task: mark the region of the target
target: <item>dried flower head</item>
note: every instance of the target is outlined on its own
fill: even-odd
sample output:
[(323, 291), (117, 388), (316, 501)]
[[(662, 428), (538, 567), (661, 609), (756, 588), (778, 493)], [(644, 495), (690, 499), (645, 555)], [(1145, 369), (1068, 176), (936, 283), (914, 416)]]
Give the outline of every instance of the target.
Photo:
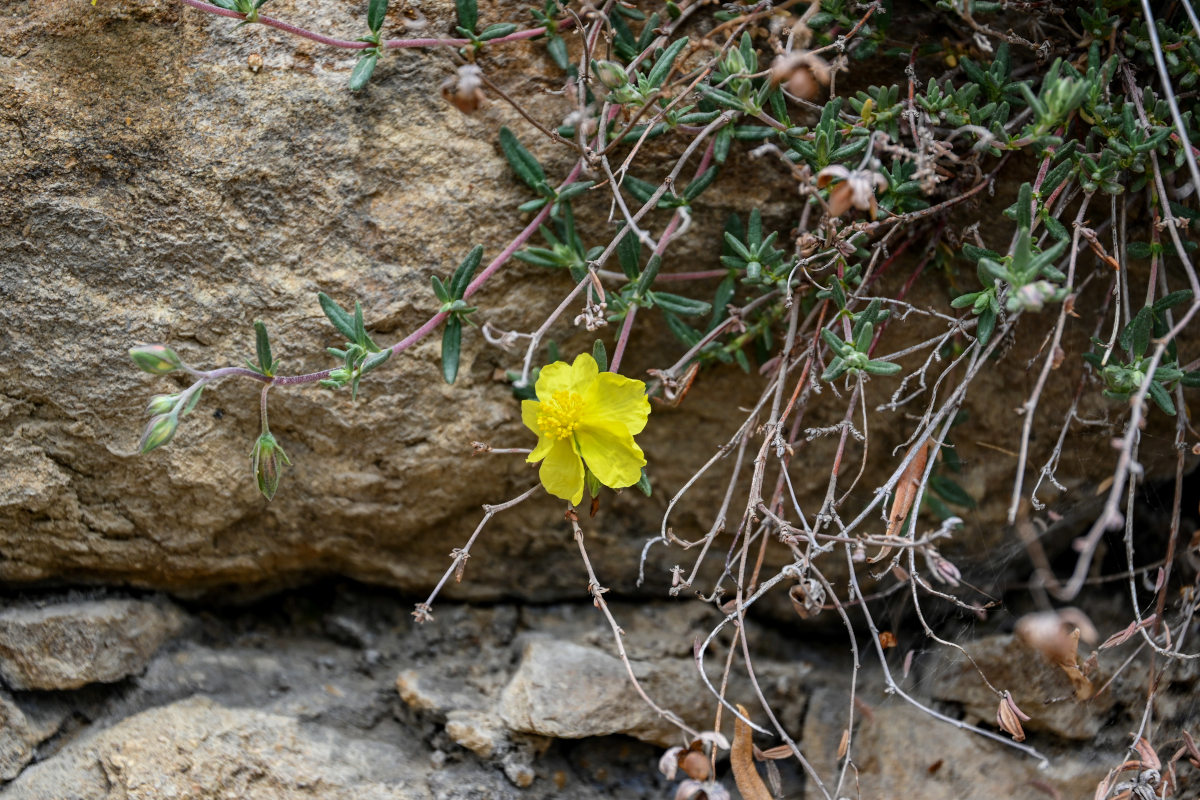
[(870, 170), (851, 170), (842, 165), (831, 165), (821, 170), (816, 177), (817, 188), (824, 188), (832, 184), (836, 184), (831, 191), (828, 202), (831, 216), (839, 217), (851, 207), (870, 212), (873, 219), (877, 214), (877, 201), (874, 192), (884, 190), (889, 186), (885, 176)]
[(773, 85), (782, 85), (787, 93), (802, 99), (812, 101), (818, 98), (822, 88), (829, 85), (831, 77), (830, 65), (823, 58), (810, 52), (801, 50), (781, 55), (774, 60), (770, 72), (770, 79)]
[(464, 113), (472, 113), (482, 104), (486, 104), (486, 98), (482, 90), (482, 71), (476, 64), (467, 64), (459, 67), (455, 75), (447, 79), (441, 86), (442, 97)]

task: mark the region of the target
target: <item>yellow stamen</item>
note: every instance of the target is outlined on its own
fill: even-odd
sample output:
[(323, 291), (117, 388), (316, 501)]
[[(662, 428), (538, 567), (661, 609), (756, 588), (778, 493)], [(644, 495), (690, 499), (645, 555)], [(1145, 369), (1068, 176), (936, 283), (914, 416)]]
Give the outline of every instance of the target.
[(569, 438), (577, 428), (583, 415), (584, 405), (582, 397), (576, 393), (565, 390), (561, 390), (553, 393), (550, 399), (541, 403), (541, 408), (537, 418), (537, 424), (544, 435), (555, 440), (561, 440)]

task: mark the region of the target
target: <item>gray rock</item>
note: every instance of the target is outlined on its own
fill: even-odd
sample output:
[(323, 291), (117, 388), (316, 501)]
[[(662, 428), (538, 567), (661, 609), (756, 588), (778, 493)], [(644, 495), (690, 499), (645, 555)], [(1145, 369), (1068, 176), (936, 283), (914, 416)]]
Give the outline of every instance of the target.
[[(1112, 765), (1120, 762), (1121, 748), (1088, 747), (1046, 751), (1050, 768), (1042, 769), (1037, 759), (990, 740), (936, 720), (897, 698), (891, 698), (863, 713), (861, 705), (855, 715), (855, 732), (850, 751), (853, 765), (839, 795), (868, 798), (921, 798), (925, 800), (974, 800), (978, 798), (1092, 797), (1097, 783)], [(802, 749), (832, 794), (842, 765), (836, 756), (847, 719), (850, 699), (837, 690), (818, 690), (814, 695), (803, 727)], [(823, 796), (811, 783), (803, 796), (807, 800)], [(873, 703), (879, 695), (868, 691), (859, 696)]]
[[(601, 650), (566, 641), (533, 638), (526, 644), (519, 667), (500, 698), (499, 713), (505, 724), (516, 732), (571, 739), (622, 733), (655, 744), (676, 743), (680, 730), (655, 713), (637, 694), (621, 661)], [(708, 712), (709, 697), (690, 659), (663, 658), (652, 662), (632, 662), (639, 682), (660, 707), (691, 717), (698, 711)]]
[(0, 781), (12, 779), (32, 759), (34, 746), (37, 740), (23, 712), (5, 695), (0, 692)]
[(16, 607), (0, 612), (0, 675), (12, 689), (75, 689), (88, 684), (114, 682), (142, 670), (161, 645), (183, 627), (186, 617), (180, 610), (169, 604), (127, 599), (66, 602), (39, 607)]
[[(1112, 692), (1104, 692), (1085, 702), (1074, 699), (1072, 686), (1064, 672), (1013, 635), (999, 635), (982, 638), (967, 645), (968, 651), (996, 688), (1009, 691), (1017, 705), (1032, 718), (1022, 725), (1028, 730), (1050, 732), (1069, 739), (1092, 740), (1105, 724), (1114, 702)], [(931, 682), (931, 693), (935, 699), (963, 704), (970, 718), (993, 724), (998, 704), (997, 698), (980, 677), (974, 665), (959, 653), (947, 657), (947, 666), (938, 670), (938, 679)], [(1089, 677), (1097, 687), (1103, 685), (1110, 673), (1102, 661), (1100, 669)], [(1111, 661), (1113, 656), (1106, 654), (1105, 661)]]
[(8, 800), (45, 800), (51, 798), (98, 800), (119, 797), (267, 800), (431, 800), (424, 783), (429, 767), (396, 746), (343, 736), (324, 728), (303, 725), (294, 719), (254, 710), (225, 708), (205, 698), (194, 698), (133, 716), (98, 734), (73, 742), (53, 757), (26, 770), (2, 795)]

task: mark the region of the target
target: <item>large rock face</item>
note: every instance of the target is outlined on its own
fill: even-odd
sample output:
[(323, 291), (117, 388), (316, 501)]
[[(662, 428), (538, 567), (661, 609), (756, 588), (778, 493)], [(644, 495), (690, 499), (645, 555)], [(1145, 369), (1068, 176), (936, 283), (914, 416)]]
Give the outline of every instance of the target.
[[(331, 572), (420, 592), (430, 587), (479, 518), (478, 506), (511, 498), (536, 480), (519, 456), (471, 456), (473, 439), (509, 448), (531, 445), (511, 393), (492, 376), (520, 362), (468, 331), (458, 385), (441, 384), (435, 335), (366, 379), (359, 401), (318, 389), (272, 392), (272, 429), (295, 463), (271, 505), (257, 495), (246, 458), (257, 431), (256, 388), (233, 379), (210, 390), (169, 446), (144, 457), (135, 453), (146, 398), (182, 385), (136, 372), (124, 354), (132, 343), (167, 342), (200, 368), (237, 364), (253, 350), (251, 322), (266, 320), (288, 373), (332, 367), (322, 348), (341, 343), (314, 303), (319, 290), (347, 304), (359, 297), (376, 340), (390, 343), (414, 330), (436, 309), (428, 277), (449, 272), (476, 242), (492, 258), (527, 221), (514, 208), (530, 195), (511, 175), (494, 143), (498, 124), (507, 123), (539, 151), (533, 131), (500, 102), (469, 118), (442, 101), (436, 89), (455, 63), (446, 52), (389, 52), (365, 93), (346, 90), (352, 56), (274, 31), (209, 16), (167, 0), (101, 0), (95, 6), (52, 0), (11, 13), (0, 33), (0, 383), (0, 581), (119, 582), (187, 594), (236, 584), (263, 589)], [(704, 374), (680, 411), (657, 410), (643, 439), (657, 493), (648, 501), (632, 491), (606, 502), (589, 541), (601, 580), (630, 589), (640, 546), (657, 528), (667, 499), (727, 438), (761, 387), (759, 376), (719, 370)], [(584, 581), (557, 503), (540, 498), (495, 519), (478, 546), (458, 596), (545, 598), (582, 593)], [(990, 500), (969, 522), (997, 541), (1013, 464), (1015, 408), (1021, 403), (1009, 374), (989, 369), (970, 400), (974, 430), (957, 437), (971, 495)], [(697, 213), (701, 223), (666, 265), (666, 270), (713, 266), (720, 219), (758, 205), (784, 226), (794, 221), (795, 192), (781, 172), (753, 161), (754, 180), (734, 180)], [(506, 329), (532, 330), (570, 287), (566, 277), (514, 262), (479, 295), (485, 320)], [(551, 124), (566, 111), (544, 93), (545, 57), (537, 46), (514, 45), (490, 54), (489, 69)], [(347, 39), (361, 34), (362, 11), (309, 0), (280, 0), (271, 13)], [(912, 431), (903, 411), (872, 420), (870, 457), (857, 500), (895, 466), (889, 450)], [(806, 508), (824, 496), (836, 438), (805, 442), (793, 478)], [(713, 473), (671, 519), (679, 534), (694, 539), (710, 526), (726, 477)], [(1075, 386), (1073, 378), (1052, 381), (1043, 398), (1030, 468), (1043, 463)], [(393, 9), (388, 29), (432, 33), (451, 30), (452, 3), (431, 0)], [(1069, 441), (1067, 485), (1102, 479), (1109, 464), (1092, 456), (1109, 433), (1097, 430)], [(682, 349), (648, 336), (625, 361), (631, 373), (673, 362)], [(1029, 320), (1008, 359), (1020, 364), (1039, 347), (1051, 316)], [(825, 392), (804, 423), (824, 427), (842, 419), (842, 401)], [(914, 288), (913, 303), (944, 305), (946, 288), (933, 279)], [(654, 548), (648, 574), (660, 576), (683, 556)], [(876, 379), (867, 398), (872, 409), (894, 391), (894, 379)], [(1076, 353), (1088, 331), (1071, 330), (1070, 353)], [(579, 334), (564, 349), (587, 347), (591, 337)]]

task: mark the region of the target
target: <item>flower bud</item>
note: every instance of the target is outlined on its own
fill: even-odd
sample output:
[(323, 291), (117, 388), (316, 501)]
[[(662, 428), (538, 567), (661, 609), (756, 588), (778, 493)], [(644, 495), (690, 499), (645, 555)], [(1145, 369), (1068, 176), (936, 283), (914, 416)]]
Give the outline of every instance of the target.
[(1041, 311), (1047, 301), (1056, 299), (1057, 287), (1044, 279), (1019, 287), (1007, 305), (1010, 311), (1024, 310), (1035, 312)]
[(146, 412), (152, 415), (162, 415), (170, 413), (174, 408), (179, 398), (179, 394), (168, 394), (166, 395), (156, 395), (151, 398), (146, 408)]
[(178, 427), (178, 417), (175, 413), (158, 414), (150, 420), (142, 436), (139, 446), (140, 452), (144, 454), (170, 441)]
[(270, 432), (265, 432), (260, 435), (251, 452), (252, 467), (259, 490), (270, 501), (277, 491), (281, 474), (280, 465), (281, 460), (284, 465), (290, 465), (291, 461)]
[(597, 79), (605, 86), (610, 89), (616, 89), (625, 86), (628, 82), (628, 77), (623, 67), (615, 62), (605, 60), (603, 61), (593, 61), (592, 66)]
[(129, 355), (138, 367), (147, 372), (159, 375), (169, 373), (183, 366), (183, 362), (175, 352), (163, 345), (156, 344), (133, 348), (129, 350)]

